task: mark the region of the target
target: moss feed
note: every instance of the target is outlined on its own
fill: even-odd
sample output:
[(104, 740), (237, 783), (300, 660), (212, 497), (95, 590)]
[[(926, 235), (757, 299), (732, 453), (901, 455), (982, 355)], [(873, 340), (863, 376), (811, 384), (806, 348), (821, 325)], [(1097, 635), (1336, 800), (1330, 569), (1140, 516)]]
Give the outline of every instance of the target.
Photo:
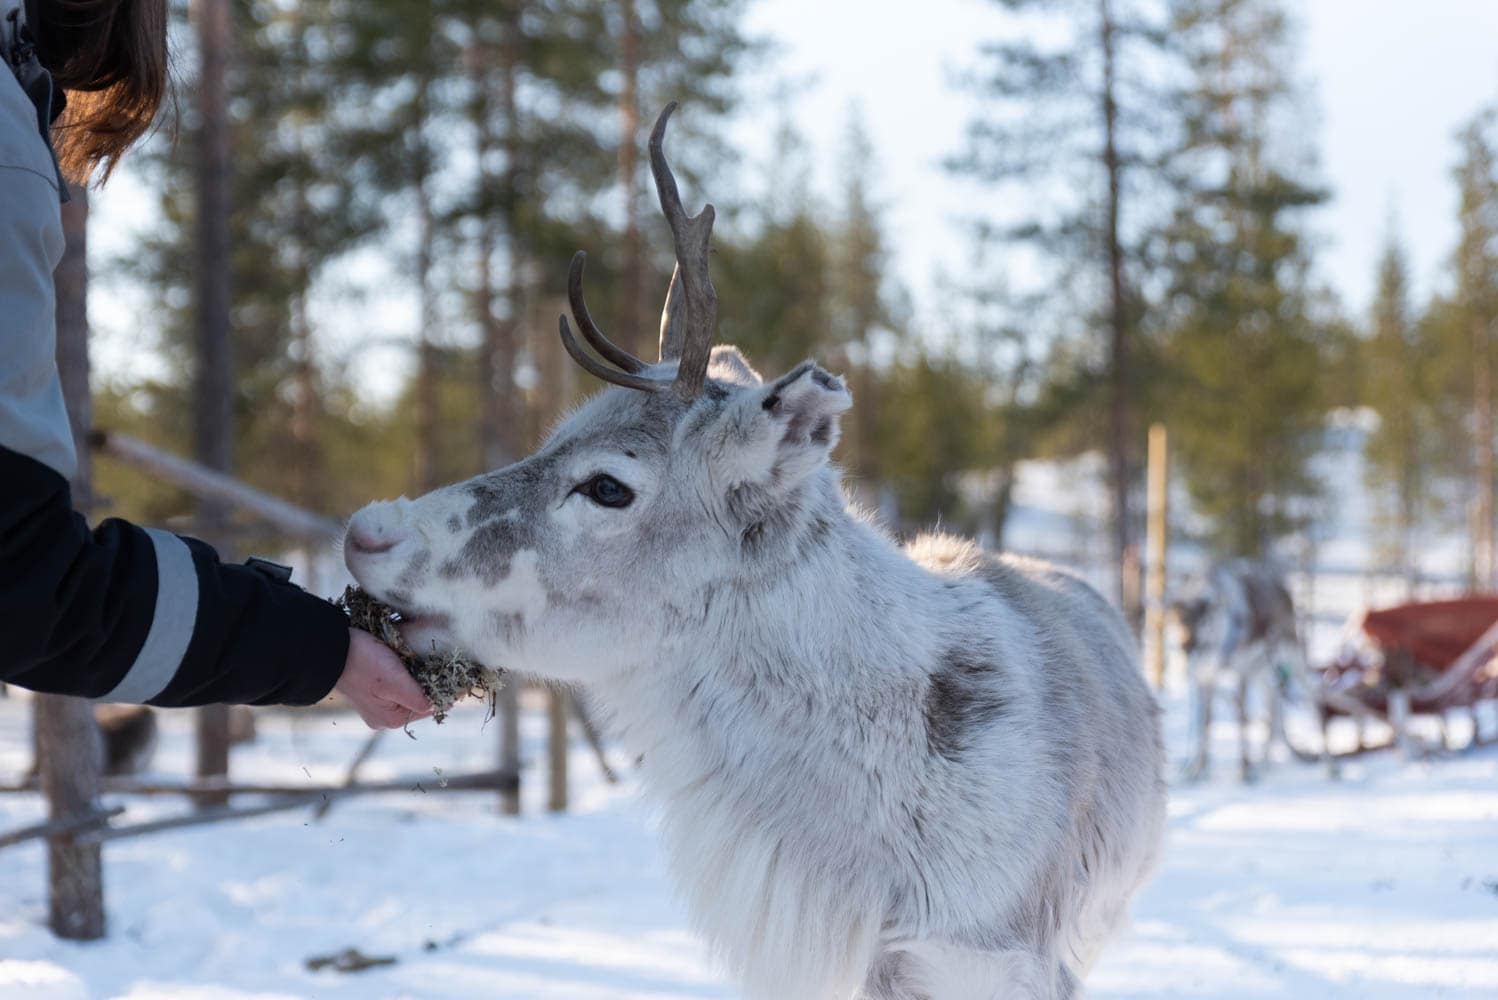
[(489, 699), (492, 713), (495, 696), (503, 686), (502, 672), (476, 663), (460, 652), (418, 654), (409, 647), (397, 627), (400, 617), (392, 608), (377, 601), (360, 588), (348, 586), (341, 598), (332, 601), (349, 615), (351, 625), (369, 633), (396, 653), (432, 703), (434, 721), (441, 723), (456, 702), (466, 697), (484, 697)]

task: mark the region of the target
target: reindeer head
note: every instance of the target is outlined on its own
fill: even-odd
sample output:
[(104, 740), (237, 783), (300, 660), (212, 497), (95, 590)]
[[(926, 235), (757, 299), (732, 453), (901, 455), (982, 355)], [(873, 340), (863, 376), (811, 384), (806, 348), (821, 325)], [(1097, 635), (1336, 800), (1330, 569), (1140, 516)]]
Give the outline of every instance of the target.
[(723, 586), (752, 587), (783, 569), (807, 534), (823, 530), (837, 486), (826, 461), (839, 436), (838, 416), (852, 404), (842, 380), (808, 361), (767, 385), (734, 347), (711, 347), (718, 301), (708, 272), (713, 206), (690, 218), (685, 211), (661, 144), (674, 103), (661, 114), (650, 137), (650, 160), (661, 204), (674, 237), (676, 264), (661, 321), (660, 360), (650, 365), (611, 343), (594, 324), (582, 296), (584, 254), (575, 255), (569, 275), (569, 303), (578, 328), (603, 361), (585, 351), (561, 316), (561, 342), (579, 365), (612, 385), (567, 417), (538, 452), (511, 466), (416, 498), (371, 504), (352, 517), (344, 544), (348, 567), (363, 588), (401, 612), (412, 648), (459, 648), (485, 663), (568, 681), (589, 681), (656, 660), (672, 642), (687, 643), (709, 614), (710, 595)]

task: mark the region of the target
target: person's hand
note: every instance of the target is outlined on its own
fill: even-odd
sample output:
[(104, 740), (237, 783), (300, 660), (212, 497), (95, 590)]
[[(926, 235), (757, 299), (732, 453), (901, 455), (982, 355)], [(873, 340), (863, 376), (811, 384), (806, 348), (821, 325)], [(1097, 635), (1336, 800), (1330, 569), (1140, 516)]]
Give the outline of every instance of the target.
[(433, 710), (429, 700), (395, 653), (367, 632), (352, 628), (345, 670), (334, 688), (354, 706), (364, 723), (373, 729), (389, 729), (402, 727), (411, 721), (430, 716)]

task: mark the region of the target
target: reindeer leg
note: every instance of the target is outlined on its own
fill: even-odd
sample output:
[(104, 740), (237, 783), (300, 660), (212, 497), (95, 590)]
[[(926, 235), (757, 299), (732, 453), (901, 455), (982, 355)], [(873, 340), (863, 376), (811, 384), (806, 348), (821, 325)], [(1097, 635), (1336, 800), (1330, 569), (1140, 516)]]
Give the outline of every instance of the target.
[(1194, 752), (1183, 770), (1183, 778), (1188, 781), (1197, 781), (1206, 777), (1209, 769), (1209, 747), (1213, 686), (1210, 680), (1204, 681), (1200, 676), (1193, 679), (1194, 714), (1193, 721)]
[[(1341, 778), (1340, 762), (1331, 749), (1330, 742), (1330, 735), (1333, 717), (1330, 707), (1318, 701), (1317, 708), (1320, 724), (1322, 744), (1322, 758), (1325, 764), (1327, 776), (1334, 781)], [(1357, 717), (1354, 721), (1357, 729), (1360, 744), (1361, 742), (1361, 717)]]
[(1254, 771), (1251, 759), (1248, 708), (1249, 678), (1245, 675), (1240, 674), (1235, 695), (1239, 740), (1240, 758), (1240, 779), (1244, 784), (1254, 781)]
[(1388, 693), (1388, 714), (1389, 722), (1395, 733), (1395, 743), (1406, 760), (1412, 760), (1421, 755), (1421, 749), (1408, 729), (1410, 716), (1410, 699), (1407, 691), (1401, 687), (1395, 687)]
[(1288, 739), (1285, 732), (1284, 709), (1288, 696), (1287, 683), (1281, 681), (1277, 674), (1272, 671), (1266, 690), (1268, 698), (1269, 728), (1265, 750), (1266, 758), (1270, 746), (1277, 742), (1288, 745)]

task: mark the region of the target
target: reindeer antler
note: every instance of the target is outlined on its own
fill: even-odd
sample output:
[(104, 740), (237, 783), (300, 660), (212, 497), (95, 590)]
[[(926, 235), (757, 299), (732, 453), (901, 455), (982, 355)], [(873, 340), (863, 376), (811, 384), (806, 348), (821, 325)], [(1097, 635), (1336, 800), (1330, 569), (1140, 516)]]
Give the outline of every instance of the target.
[(676, 262), (661, 320), (660, 353), (661, 361), (678, 360), (678, 371), (673, 383), (640, 374), (647, 368), (646, 363), (609, 341), (593, 321), (583, 298), (582, 282), (586, 253), (578, 251), (569, 269), (568, 296), (572, 314), (588, 343), (607, 361), (617, 368), (610, 368), (588, 354), (574, 337), (564, 315), (560, 317), (559, 331), (565, 349), (581, 367), (603, 380), (624, 387), (653, 392), (673, 388), (679, 398), (690, 403), (702, 389), (710, 356), (718, 302), (709, 274), (710, 237), (716, 211), (710, 203), (694, 218), (686, 215), (674, 177), (662, 151), (666, 123), (678, 104), (671, 101), (656, 120), (649, 143), (651, 165), (662, 209), (672, 232)]
[(645, 362), (609, 341), (593, 321), (584, 300), (582, 285), (586, 256), (585, 251), (579, 251), (575, 254), (569, 269), (568, 286), (568, 297), (572, 313), (585, 339), (606, 360), (628, 373), (636, 374), (648, 367)]
[(711, 233), (716, 209), (708, 203), (696, 217), (686, 215), (675, 179), (665, 157), (663, 143), (668, 120), (678, 105), (672, 101), (664, 109), (654, 125), (649, 142), (650, 161), (661, 205), (673, 235), (676, 263), (661, 321), (660, 347), (662, 360), (680, 358), (674, 388), (681, 399), (689, 401), (700, 392), (709, 360), (717, 310), (717, 298), (709, 273)]

